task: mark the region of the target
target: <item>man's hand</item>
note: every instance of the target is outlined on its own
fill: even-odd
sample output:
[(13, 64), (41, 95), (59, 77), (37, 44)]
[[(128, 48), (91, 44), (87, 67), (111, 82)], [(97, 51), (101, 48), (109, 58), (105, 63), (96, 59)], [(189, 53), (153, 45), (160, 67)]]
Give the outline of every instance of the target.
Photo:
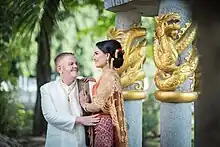
[(85, 83), (86, 83), (90, 81), (92, 82), (96, 82), (96, 79), (92, 77), (86, 77), (81, 80)]
[(98, 122), (99, 124), (100, 119), (99, 114), (95, 114), (97, 115), (86, 116), (80, 117), (76, 117), (76, 121), (75, 119), (76, 123), (77, 124), (82, 124), (86, 126), (93, 126), (97, 125)]

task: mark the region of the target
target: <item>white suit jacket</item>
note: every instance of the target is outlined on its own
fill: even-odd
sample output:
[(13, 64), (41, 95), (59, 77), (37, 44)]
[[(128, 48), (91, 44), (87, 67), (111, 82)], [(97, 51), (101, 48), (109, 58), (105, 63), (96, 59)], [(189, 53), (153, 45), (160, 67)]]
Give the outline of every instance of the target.
[(85, 141), (83, 145), (78, 145), (76, 128), (79, 124), (76, 125), (75, 122), (76, 116), (72, 115), (67, 96), (62, 86), (61, 87), (60, 79), (55, 81), (44, 84), (40, 89), (41, 93), (41, 103), (43, 115), (46, 120), (48, 123), (47, 129), (46, 142), (45, 147), (86, 147), (85, 143)]

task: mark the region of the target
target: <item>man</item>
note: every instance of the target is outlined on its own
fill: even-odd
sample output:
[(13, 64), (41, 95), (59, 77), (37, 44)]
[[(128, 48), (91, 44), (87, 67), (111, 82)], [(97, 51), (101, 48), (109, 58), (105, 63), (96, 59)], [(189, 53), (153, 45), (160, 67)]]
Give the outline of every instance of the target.
[(98, 115), (86, 116), (82, 116), (82, 110), (79, 103), (79, 93), (78, 84), (76, 78), (78, 75), (78, 67), (76, 59), (72, 53), (61, 53), (55, 58), (56, 70), (60, 75), (61, 79), (59, 80), (50, 82), (45, 84), (40, 88), (41, 92), (41, 101), (42, 111), (45, 118), (48, 123), (48, 126), (46, 140), (46, 147), (85, 147), (85, 133), (84, 126), (93, 126), (100, 121)]

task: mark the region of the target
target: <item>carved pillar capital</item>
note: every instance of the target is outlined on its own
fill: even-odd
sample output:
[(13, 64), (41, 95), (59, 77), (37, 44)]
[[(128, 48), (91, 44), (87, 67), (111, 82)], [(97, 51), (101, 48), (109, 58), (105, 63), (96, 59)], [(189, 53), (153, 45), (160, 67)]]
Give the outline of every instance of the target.
[(121, 78), (121, 83), (124, 90), (124, 98), (127, 100), (135, 100), (142, 99), (146, 98), (147, 94), (147, 93), (144, 89), (144, 82), (143, 80), (146, 76), (144, 71), (143, 70), (143, 65), (145, 61), (146, 57), (146, 30), (147, 29), (136, 26), (134, 26), (130, 28), (125, 30), (126, 29), (118, 29), (114, 27), (109, 30), (108, 33), (108, 39), (115, 39), (119, 41), (120, 42), (125, 53), (124, 56), (124, 62), (122, 66), (122, 67), (117, 70), (118, 73)]
[(116, 27), (114, 27), (110, 28), (107, 34), (107, 38), (110, 39), (115, 39), (119, 41), (120, 42), (125, 53), (124, 56), (124, 61), (123, 65), (120, 69), (116, 70), (121, 78), (121, 83), (124, 91), (123, 93), (125, 100), (137, 100), (144, 99), (147, 97), (147, 93), (144, 89), (144, 82), (145, 74), (142, 67), (145, 61), (146, 55), (146, 42), (147, 44), (146, 37), (146, 29), (141, 27), (140, 28), (141, 20), (141, 16), (139, 12), (133, 11), (128, 11), (124, 12), (117, 12), (116, 15)]
[[(192, 102), (198, 98), (198, 94), (195, 94), (194, 90), (196, 78), (195, 73), (197, 69), (199, 56), (198, 58), (197, 50), (193, 43), (196, 33), (196, 26), (189, 22), (181, 25), (181, 16), (179, 13), (169, 12), (171, 13), (161, 14), (155, 18), (156, 22), (155, 34), (154, 51), (153, 49), (154, 57), (153, 55), (155, 64), (158, 69), (155, 75), (154, 79), (155, 83), (159, 90), (155, 94), (156, 99), (165, 102)], [(187, 80), (190, 85), (187, 91), (181, 89), (181, 87)]]

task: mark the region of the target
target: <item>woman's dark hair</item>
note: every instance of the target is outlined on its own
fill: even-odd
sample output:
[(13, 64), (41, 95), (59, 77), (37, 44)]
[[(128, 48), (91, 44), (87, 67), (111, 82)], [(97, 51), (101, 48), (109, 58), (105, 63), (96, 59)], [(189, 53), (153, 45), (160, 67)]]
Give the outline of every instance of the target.
[[(111, 58), (114, 58), (113, 65), (114, 68), (120, 68), (123, 64), (124, 60), (123, 58), (124, 50), (123, 52), (122, 47), (120, 43), (116, 40), (107, 40), (103, 41), (96, 43), (96, 46), (102, 51), (106, 54), (107, 53), (111, 54), (110, 55), (109, 63), (111, 60)], [(116, 59), (115, 54), (116, 50), (118, 50), (118, 56)]]

